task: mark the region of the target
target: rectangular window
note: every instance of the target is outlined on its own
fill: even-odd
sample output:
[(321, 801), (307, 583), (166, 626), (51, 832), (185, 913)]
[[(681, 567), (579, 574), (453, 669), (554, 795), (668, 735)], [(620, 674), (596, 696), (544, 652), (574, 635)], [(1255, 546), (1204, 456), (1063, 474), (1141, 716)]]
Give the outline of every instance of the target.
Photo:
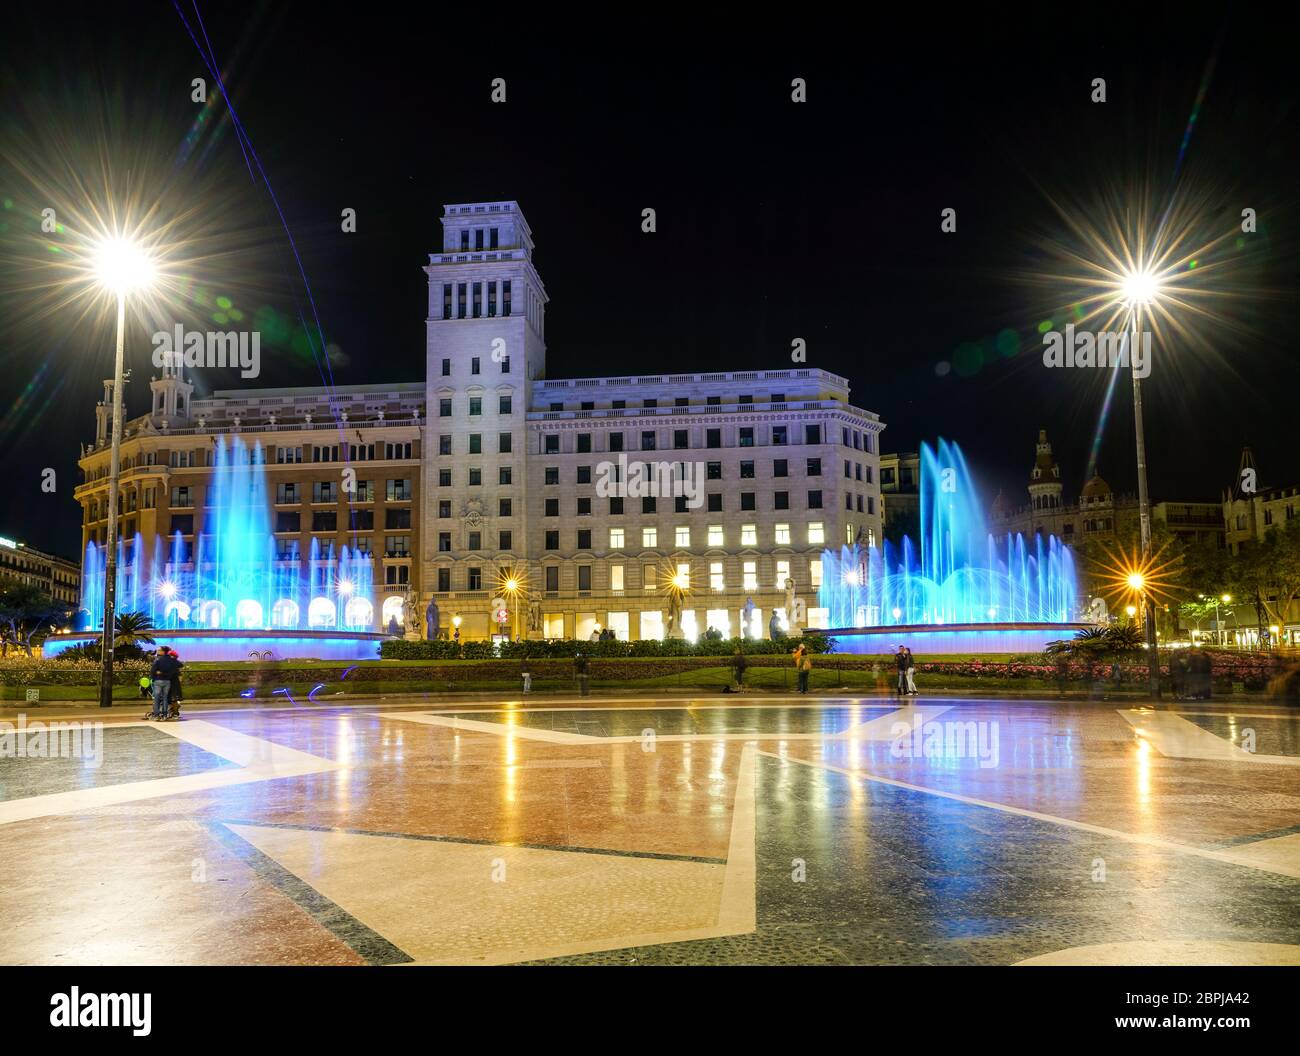
[(480, 367), (481, 363), (481, 357), (471, 357), (471, 375), (477, 375), (481, 373)]
[(579, 497), (577, 500), (577, 516), (589, 516), (591, 513), (591, 497)]
[(482, 439), (481, 434), (469, 434), (469, 454), (482, 454)]
[(620, 564), (614, 564), (610, 566), (610, 590), (616, 593), (621, 593), (624, 589), (624, 565)]
[(807, 458), (806, 476), (821, 476), (821, 458)]
[(809, 522), (807, 529), (807, 542), (811, 545), (824, 545), (825, 541), (824, 534), (824, 527), (822, 522)]
[(499, 414), (510, 414), (512, 410), (512, 397), (508, 395), (503, 395), (499, 397)]
[(754, 446), (754, 431), (753, 427), (741, 427), (739, 430), (739, 446), (744, 447), (750, 447)]
[(774, 587), (779, 590), (784, 590), (785, 586), (786, 580), (790, 578), (790, 560), (782, 559), (775, 562), (776, 572)]
[(740, 479), (751, 479), (755, 477), (755, 463), (752, 461), (740, 461)]
[(722, 446), (721, 439), (721, 429), (715, 428), (706, 429), (706, 448), (719, 448)]
[(611, 432), (608, 437), (609, 444), (608, 448), (610, 452), (622, 452), (624, 449), (624, 434), (621, 432)]
[(545, 500), (544, 509), (544, 515), (547, 517), (559, 517), (559, 502), (557, 498), (549, 498)]
[(743, 492), (740, 494), (741, 502), (741, 510), (744, 511), (756, 510), (756, 493), (752, 492)]
[(643, 567), (643, 588), (646, 594), (654, 594), (657, 590), (658, 584), (657, 567), (653, 564), (645, 564)]
[(745, 561), (743, 564), (743, 580), (742, 589), (748, 592), (754, 592), (758, 590), (757, 561)]
[(822, 492), (819, 490), (811, 490), (807, 492), (807, 507), (810, 509), (822, 509)]
[(452, 471), (449, 469), (439, 469), (439, 487), (448, 487), (452, 486)]
[(741, 546), (757, 546), (757, 526), (753, 524), (744, 524), (741, 529)]
[(654, 431), (642, 431), (641, 436), (641, 450), (656, 450), (656, 435)]
[(579, 565), (577, 568), (577, 590), (584, 592), (590, 592), (591, 588), (591, 573), (592, 569), (590, 565)]
[(545, 539), (544, 548), (549, 551), (554, 551), (559, 549), (559, 534), (558, 530), (551, 530), (544, 533)]
[[(467, 589), (470, 591), (478, 591), (483, 589), (482, 576), (482, 569), (479, 567), (471, 567), (468, 569), (467, 582)], [(473, 549), (478, 549), (474, 546)]]
[(512, 515), (512, 500), (508, 498), (500, 498), (498, 501), (499, 510), (498, 515), (502, 517), (508, 517)]
[(809, 445), (821, 444), (821, 426), (817, 424), (805, 425), (805, 443)]
[(710, 563), (710, 590), (717, 593), (725, 592), (725, 586), (724, 563), (720, 561), (715, 561)]
[(577, 532), (577, 549), (584, 550), (591, 550), (591, 536), (592, 534), (590, 529), (582, 529)]
[(592, 449), (591, 440), (591, 433), (576, 433), (576, 451), (579, 453), (590, 453)]
[(591, 465), (585, 465), (576, 467), (576, 483), (580, 485), (591, 483)]
[(706, 465), (706, 479), (711, 480), (721, 480), (723, 476), (722, 471), (722, 466), (721, 462), (708, 462)]
[(642, 548), (653, 548), (657, 547), (657, 529), (652, 527), (642, 528)]
[(512, 467), (507, 466), (499, 467), (499, 485), (510, 485), (512, 482)]
[(482, 414), (482, 397), (469, 397), (469, 414), (472, 416), (478, 416)]
[(452, 436), (442, 433), (439, 437), (439, 456), (450, 456), (452, 453)]
[(499, 550), (508, 551), (512, 549), (512, 531), (499, 531)]
[(774, 529), (774, 543), (777, 545), (790, 545), (791, 541), (790, 527), (788, 523), (777, 523)]
[(609, 531), (609, 549), (622, 549), (625, 544), (625, 530), (622, 528), (611, 528)]
[(673, 435), (674, 439), (674, 449), (688, 449), (688, 430), (680, 429), (674, 431)]
[(450, 578), (451, 572), (450, 568), (442, 567), (437, 570), (437, 591), (441, 593), (446, 593), (450, 591)]
[(810, 583), (813, 590), (817, 589), (821, 586), (822, 580), (822, 562), (820, 558), (815, 558), (810, 561), (809, 567), (810, 571)]
[(552, 593), (559, 591), (559, 566), (554, 565), (545, 567), (545, 590)]
[(439, 532), (438, 537), (438, 548), (439, 552), (451, 552), (452, 548), (451, 532)]
[(721, 512), (723, 508), (722, 496), (721, 493), (709, 493), (707, 496), (707, 508), (708, 512)]
[(500, 453), (510, 453), (512, 450), (512, 433), (499, 433), (498, 449)]
[[(471, 551), (477, 551), (481, 549), (481, 533), (477, 531), (469, 531), (468, 536), (467, 549)], [(480, 589), (472, 587), (469, 589)]]
[(725, 534), (723, 525), (709, 525), (707, 529), (707, 545), (711, 547), (720, 547), (725, 545), (724, 539)]
[(559, 434), (546, 434), (544, 437), (544, 454), (558, 454), (560, 450), (559, 438)]
[(675, 529), (675, 546), (681, 548), (689, 548), (690, 544), (690, 530), (689, 526), (677, 526)]

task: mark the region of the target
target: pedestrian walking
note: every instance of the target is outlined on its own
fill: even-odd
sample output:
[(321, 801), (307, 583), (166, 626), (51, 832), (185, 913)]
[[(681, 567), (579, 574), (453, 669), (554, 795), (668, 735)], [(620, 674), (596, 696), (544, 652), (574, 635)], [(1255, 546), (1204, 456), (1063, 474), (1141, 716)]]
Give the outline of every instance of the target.
[(900, 645), (895, 658), (897, 677), (897, 693), (900, 697), (907, 694), (907, 652), (906, 647)]
[(181, 670), (184, 665), (176, 651), (169, 647), (165, 647), (170, 657), (176, 661), (177, 669), (169, 687), (168, 708), (168, 720), (180, 720), (182, 693)]
[(910, 647), (906, 647), (906, 664), (905, 671), (907, 692), (912, 695), (918, 695), (919, 692), (915, 684), (915, 675), (916, 665)]

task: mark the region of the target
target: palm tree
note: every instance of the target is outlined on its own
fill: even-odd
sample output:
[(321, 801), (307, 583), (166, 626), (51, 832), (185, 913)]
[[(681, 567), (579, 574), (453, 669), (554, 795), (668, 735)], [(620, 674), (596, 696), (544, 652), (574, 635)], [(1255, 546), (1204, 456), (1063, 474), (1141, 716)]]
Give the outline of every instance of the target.
[(137, 611), (120, 612), (115, 617), (114, 650), (126, 647), (138, 647), (142, 644), (153, 645), (155, 640), (151, 632), (155, 630), (152, 620), (147, 614)]

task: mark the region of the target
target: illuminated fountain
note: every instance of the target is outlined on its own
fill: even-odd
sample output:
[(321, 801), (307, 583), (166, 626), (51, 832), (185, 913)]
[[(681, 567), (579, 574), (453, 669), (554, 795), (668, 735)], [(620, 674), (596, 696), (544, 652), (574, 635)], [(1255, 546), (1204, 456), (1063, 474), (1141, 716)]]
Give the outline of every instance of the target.
[[(185, 659), (228, 659), (311, 657), (326, 659), (373, 658), (384, 635), (375, 632), (371, 555), (344, 546), (337, 556), (331, 544), (323, 552), (314, 538), (305, 565), (296, 551), (279, 552), (271, 527), (261, 443), (249, 447), (238, 437), (215, 445), (208, 506), (194, 547), (177, 531), (169, 540), (155, 535), (149, 545), (137, 531), (132, 539), (119, 539), (116, 584), (118, 612), (142, 611), (153, 619), (156, 643), (172, 645)], [(92, 615), (86, 632), (98, 632), (103, 622), (104, 548), (91, 542), (84, 557), (82, 608)], [(59, 635), (46, 643), (45, 655), (53, 655), (96, 634)]]
[(992, 535), (987, 532), (981, 502), (959, 447), (940, 439), (936, 449), (920, 445), (920, 548), (907, 536), (898, 547), (886, 541), (882, 547), (847, 546), (823, 552), (819, 605), (826, 610), (827, 624), (840, 652), (886, 653), (908, 644), (914, 653), (1038, 652), (1050, 641), (1069, 637), (1088, 624), (1079, 621), (1074, 563), (1069, 549), (1053, 536)]

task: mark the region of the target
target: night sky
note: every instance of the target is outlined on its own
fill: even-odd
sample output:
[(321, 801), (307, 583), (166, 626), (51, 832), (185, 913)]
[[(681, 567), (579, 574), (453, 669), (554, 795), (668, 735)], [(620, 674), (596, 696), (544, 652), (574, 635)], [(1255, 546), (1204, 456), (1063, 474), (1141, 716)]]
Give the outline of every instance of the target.
[[(1038, 428), (1049, 429), (1070, 498), (1081, 486), (1105, 388), (1095, 377), (1043, 368), (1038, 323), (1052, 316), (1051, 293), (1022, 279), (1056, 266), (1034, 248), (1063, 229), (1048, 197), (1084, 201), (1100, 186), (1190, 187), (1207, 193), (1226, 232), (1247, 206), (1259, 211), (1259, 229), (1224, 261), (1226, 326), (1206, 321), (1215, 351), (1174, 349), (1168, 370), (1158, 361), (1145, 389), (1153, 500), (1216, 500), (1234, 476), (1242, 443), (1253, 444), (1264, 485), (1300, 483), (1296, 435), (1296, 83), (1288, 33), (1214, 6), (1084, 7), (1057, 15), (992, 7), (983, 22), (961, 24), (935, 14), (913, 24), (834, 22), (788, 27), (789, 11), (743, 27), (649, 9), (626, 25), (606, 7), (579, 18), (430, 5), (431, 23), (381, 5), (204, 5), (179, 8), (216, 55), (232, 99), (301, 257), (305, 287), (267, 186), (252, 177), (222, 103), (198, 126), (189, 81), (208, 73), (176, 7), (161, 2), (11, 12), (5, 34), (0, 150), (6, 271), (0, 304), (0, 457), (7, 468), (0, 533), (71, 556), (78, 547), (77, 442), (93, 439), (94, 405), (111, 364), (111, 330), (76, 330), (74, 306), (33, 317), (17, 268), (41, 192), (24, 179), (15, 128), (31, 129), (50, 152), (79, 150), (99, 127), (213, 187), (212, 224), (241, 232), (228, 283), (236, 304), (293, 321), (314, 300), (337, 384), (423, 380), (427, 253), (439, 250), (442, 204), (515, 198), (532, 226), (548, 295), (548, 376), (790, 368), (791, 340), (807, 339), (808, 363), (848, 377), (854, 403), (882, 415), (886, 452), (941, 436), (961, 442), (980, 485), (1022, 502)], [(1125, 385), (1101, 434), (1098, 469), (1118, 491), (1134, 490), (1132, 411)], [(287, 335), (282, 349), (266, 351), (260, 386), (320, 384), (320, 362)], [(143, 413), (150, 351), (143, 323), (129, 335), (130, 414)], [(229, 373), (198, 378), (200, 391), (241, 385)], [(807, 79), (809, 103), (791, 103), (791, 78)], [(491, 78), (507, 79), (507, 103), (490, 102)], [(940, 210), (957, 209), (957, 233), (940, 232)], [(341, 209), (357, 209), (357, 233), (340, 231)], [(60, 474), (54, 496), (39, 488), (45, 466)], [(1092, 77), (1107, 79), (1107, 102), (1090, 101)], [(658, 232), (641, 233), (644, 207), (657, 210)]]

